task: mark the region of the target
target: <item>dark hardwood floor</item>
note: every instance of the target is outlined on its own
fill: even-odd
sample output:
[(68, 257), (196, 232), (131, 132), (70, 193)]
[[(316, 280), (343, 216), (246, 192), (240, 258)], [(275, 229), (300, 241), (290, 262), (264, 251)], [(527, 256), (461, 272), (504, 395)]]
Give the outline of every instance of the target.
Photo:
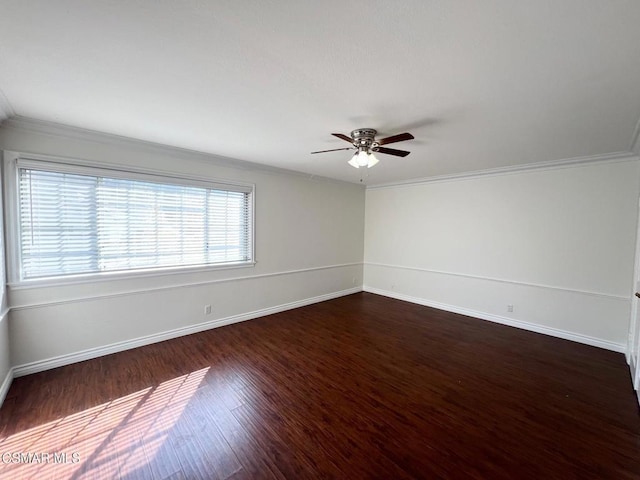
[[(640, 419), (624, 355), (370, 294), (362, 293), (16, 379), (0, 412), (0, 479), (40, 478), (273, 479), (408, 479), (640, 479)], [(6, 454), (17, 452), (37, 453), (42, 463), (13, 462)]]

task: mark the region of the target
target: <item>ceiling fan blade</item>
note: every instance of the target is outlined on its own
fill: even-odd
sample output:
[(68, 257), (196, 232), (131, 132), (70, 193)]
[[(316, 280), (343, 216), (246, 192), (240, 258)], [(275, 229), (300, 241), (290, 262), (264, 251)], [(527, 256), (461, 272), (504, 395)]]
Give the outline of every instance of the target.
[(397, 142), (414, 139), (414, 136), (411, 134), (406, 132), (400, 134), (394, 135), (377, 141), (379, 145), (384, 145)]
[(405, 157), (411, 153), (408, 151), (401, 150), (382, 147), (377, 148), (372, 151), (387, 154), (388, 154), (401, 157)]
[(352, 150), (355, 148), (351, 147), (347, 147), (345, 148), (331, 149), (327, 150), (311, 152), (311, 154), (323, 153), (335, 151), (346, 150)]
[(343, 134), (337, 133), (332, 133), (332, 135), (336, 137), (346, 141), (350, 143), (353, 143), (353, 139)]

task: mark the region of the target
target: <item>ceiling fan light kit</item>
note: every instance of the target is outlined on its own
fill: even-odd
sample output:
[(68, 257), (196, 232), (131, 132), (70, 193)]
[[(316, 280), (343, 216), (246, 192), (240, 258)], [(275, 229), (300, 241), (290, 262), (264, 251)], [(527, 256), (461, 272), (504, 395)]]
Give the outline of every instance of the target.
[(355, 168), (365, 167), (370, 168), (377, 164), (379, 161), (373, 154), (368, 152), (365, 150), (360, 150), (355, 153), (351, 160), (347, 163)]
[(351, 137), (338, 133), (331, 134), (336, 137), (351, 143), (354, 147), (334, 149), (312, 152), (312, 154), (343, 150), (351, 150), (355, 148), (356, 152), (348, 163), (355, 168), (365, 167), (370, 168), (376, 165), (379, 161), (372, 153), (380, 153), (403, 157), (407, 156), (411, 152), (383, 147), (382, 145), (413, 139), (414, 137), (409, 133), (403, 133), (377, 140), (375, 138), (377, 131), (371, 128), (362, 128), (351, 131)]

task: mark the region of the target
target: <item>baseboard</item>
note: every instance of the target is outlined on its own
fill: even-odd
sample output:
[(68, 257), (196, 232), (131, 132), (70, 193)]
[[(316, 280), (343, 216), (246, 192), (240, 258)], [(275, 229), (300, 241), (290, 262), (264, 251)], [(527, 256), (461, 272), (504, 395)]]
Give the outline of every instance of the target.
[(626, 353), (626, 345), (622, 343), (616, 343), (601, 339), (541, 325), (513, 319), (497, 315), (465, 308), (432, 301), (425, 299), (367, 286), (363, 286), (363, 291), (413, 303), (446, 311), (497, 323), (551, 336), (564, 339), (621, 353)]
[(14, 377), (14, 372), (13, 368), (10, 368), (4, 380), (0, 386), (0, 407), (1, 407), (7, 395), (12, 382)]
[(219, 327), (285, 311), (360, 292), (362, 291), (362, 286), (352, 288), (262, 309), (210, 321), (125, 341), (72, 353), (13, 367), (12, 371), (13, 377), (19, 377), (95, 358), (159, 342)]

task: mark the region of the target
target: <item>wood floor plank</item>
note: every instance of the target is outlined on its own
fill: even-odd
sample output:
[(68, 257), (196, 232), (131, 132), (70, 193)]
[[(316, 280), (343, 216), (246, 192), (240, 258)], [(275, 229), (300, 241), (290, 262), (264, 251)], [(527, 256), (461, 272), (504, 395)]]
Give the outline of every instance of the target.
[(640, 418), (624, 355), (551, 337), (365, 293), (361, 293), (16, 379), (0, 412), (0, 453), (18, 451), (81, 452), (80, 462), (69, 466), (0, 464), (0, 479), (30, 478), (277, 479), (333, 478), (556, 479), (640, 479)]

